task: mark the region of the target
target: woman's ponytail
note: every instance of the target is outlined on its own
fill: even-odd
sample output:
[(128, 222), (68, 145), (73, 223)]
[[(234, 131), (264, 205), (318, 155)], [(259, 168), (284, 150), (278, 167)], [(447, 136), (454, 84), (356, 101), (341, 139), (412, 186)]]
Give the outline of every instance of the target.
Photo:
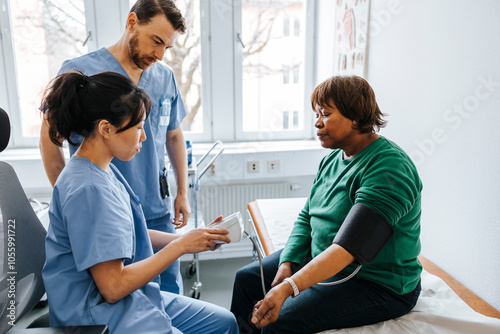
[[(79, 145), (72, 140), (73, 132), (87, 138), (94, 132), (95, 126), (100, 120), (106, 120), (116, 127), (120, 127), (124, 130), (139, 123), (142, 119), (144, 114), (148, 115), (151, 107), (151, 102), (145, 91), (139, 88), (129, 79), (119, 74), (111, 72), (104, 72), (90, 76), (86, 75), (79, 71), (74, 71), (61, 74), (51, 81), (42, 100), (41, 108), (49, 125), (49, 137), (54, 144), (61, 146), (64, 139), (72, 145)], [(128, 120), (128, 124), (124, 123)]]
[(88, 77), (80, 72), (67, 72), (55, 78), (49, 85), (42, 101), (42, 111), (45, 112), (47, 120), (49, 124), (49, 136), (52, 142), (58, 146), (62, 146), (62, 140), (65, 139), (72, 145), (76, 145), (71, 139), (71, 134), (75, 132), (84, 136), (92, 131), (93, 125), (85, 121), (85, 105), (84, 101), (88, 86)]

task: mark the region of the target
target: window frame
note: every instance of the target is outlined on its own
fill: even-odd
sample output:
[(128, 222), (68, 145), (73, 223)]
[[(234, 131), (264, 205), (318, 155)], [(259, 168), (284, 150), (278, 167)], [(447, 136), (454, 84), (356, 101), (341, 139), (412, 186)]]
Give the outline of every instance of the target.
[[(211, 55), (210, 32), (210, 1), (199, 0), (200, 4), (200, 28), (201, 58), (201, 70), (202, 82), (209, 82), (211, 77)], [(196, 142), (208, 142), (213, 139), (212, 116), (212, 103), (211, 99), (212, 91), (212, 85), (201, 84), (201, 103), (203, 114), (203, 133), (182, 131), (185, 135), (186, 139)], [(202, 52), (206, 50), (209, 52)]]

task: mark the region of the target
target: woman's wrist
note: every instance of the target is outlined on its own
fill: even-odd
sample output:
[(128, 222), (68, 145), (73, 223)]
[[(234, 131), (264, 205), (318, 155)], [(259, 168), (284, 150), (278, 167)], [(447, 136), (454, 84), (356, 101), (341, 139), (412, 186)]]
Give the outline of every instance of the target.
[(286, 268), (291, 270), (292, 268), (294, 263), (292, 262), (282, 262), (280, 266), (286, 267)]
[(291, 277), (288, 277), (284, 279), (284, 283), (285, 282), (290, 285), (290, 286), (292, 289), (292, 295), (293, 297), (297, 297), (300, 293), (300, 292), (295, 282)]
[(286, 297), (285, 299), (289, 297), (294, 295), (294, 291), (291, 285), (286, 281), (282, 281), (282, 283), (278, 286), (281, 291), (282, 294), (286, 295)]
[(171, 241), (168, 245), (169, 246), (178, 251), (180, 252), (179, 257), (187, 253), (187, 250), (185, 246), (184, 242), (182, 242), (182, 237), (179, 235), (178, 237)]

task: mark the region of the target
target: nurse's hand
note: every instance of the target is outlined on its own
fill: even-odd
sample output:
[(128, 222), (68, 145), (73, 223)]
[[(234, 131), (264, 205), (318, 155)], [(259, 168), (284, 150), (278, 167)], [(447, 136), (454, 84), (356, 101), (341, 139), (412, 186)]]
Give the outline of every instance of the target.
[[(184, 253), (197, 253), (215, 248), (217, 244), (214, 241), (216, 240), (225, 242), (230, 244), (230, 239), (226, 236), (229, 232), (223, 229), (210, 228), (212, 229), (204, 228), (197, 228), (199, 229), (194, 229), (187, 233), (182, 236), (175, 242), (181, 244), (184, 250)], [(223, 216), (220, 216), (210, 224), (212, 224), (221, 220)]]
[(266, 295), (263, 300), (259, 301), (254, 307), (254, 309), (252, 317), (251, 322), (255, 324), (257, 328), (261, 328), (270, 324), (276, 321), (282, 308), (283, 304), (288, 297), (292, 295), (293, 291), (289, 283), (284, 282), (271, 289)]
[(174, 208), (175, 214), (174, 219), (172, 223), (177, 226), (174, 228), (177, 229), (184, 227), (187, 224), (191, 211), (189, 203), (187, 196), (178, 194), (177, 195), (174, 202)]

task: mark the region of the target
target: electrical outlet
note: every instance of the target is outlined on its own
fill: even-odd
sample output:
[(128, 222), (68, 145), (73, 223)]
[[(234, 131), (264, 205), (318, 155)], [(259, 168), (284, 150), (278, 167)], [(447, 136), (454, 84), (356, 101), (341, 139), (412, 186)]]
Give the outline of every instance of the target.
[(247, 164), (247, 169), (248, 173), (259, 173), (260, 171), (260, 162), (258, 161), (248, 161)]
[(281, 171), (281, 164), (280, 160), (270, 160), (268, 161), (267, 162), (267, 172), (271, 174), (274, 173), (280, 173)]

